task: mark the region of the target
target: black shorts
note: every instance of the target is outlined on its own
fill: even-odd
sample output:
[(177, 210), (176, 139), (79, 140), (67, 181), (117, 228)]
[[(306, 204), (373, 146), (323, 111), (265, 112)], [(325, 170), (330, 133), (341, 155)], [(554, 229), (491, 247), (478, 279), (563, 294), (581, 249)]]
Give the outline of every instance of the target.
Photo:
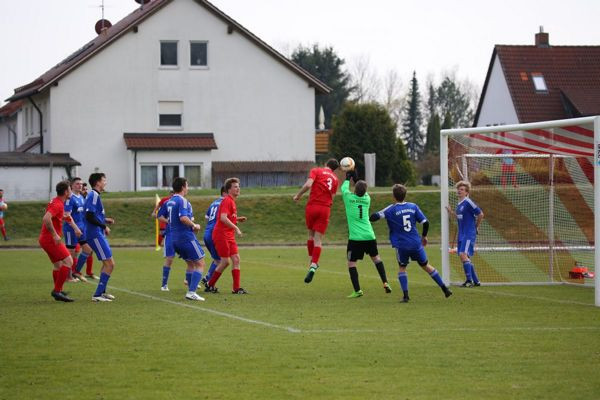
[[(77, 242), (81, 246), (85, 245), (86, 243), (87, 245), (87, 240), (82, 240)], [(74, 249), (78, 246), (76, 245), (67, 245), (65, 246), (69, 249)]]
[(349, 240), (347, 246), (347, 255), (348, 261), (353, 261), (362, 260), (366, 252), (370, 257), (374, 257), (378, 255), (377, 243), (376, 240), (371, 240), (359, 241)]

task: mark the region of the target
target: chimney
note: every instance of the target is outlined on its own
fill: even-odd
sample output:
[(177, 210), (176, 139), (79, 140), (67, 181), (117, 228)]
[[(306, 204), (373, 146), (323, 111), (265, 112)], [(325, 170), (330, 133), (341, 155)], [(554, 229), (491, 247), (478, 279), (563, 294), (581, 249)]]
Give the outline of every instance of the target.
[(546, 48), (550, 47), (549, 42), (549, 34), (544, 32), (543, 30), (543, 26), (540, 26), (540, 32), (535, 34), (535, 46), (539, 48)]

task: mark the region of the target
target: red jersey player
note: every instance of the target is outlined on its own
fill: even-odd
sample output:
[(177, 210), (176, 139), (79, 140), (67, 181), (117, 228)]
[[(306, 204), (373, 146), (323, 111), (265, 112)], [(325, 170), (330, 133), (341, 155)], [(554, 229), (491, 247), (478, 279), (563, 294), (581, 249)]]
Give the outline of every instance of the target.
[[(161, 198), (159, 202), (154, 209), (151, 215), (153, 218), (157, 218), (157, 214), (160, 209), (164, 203), (168, 201), (172, 196), (173, 195), (173, 191), (171, 190), (168, 196)], [(165, 235), (165, 231), (167, 227), (167, 223), (162, 220), (159, 219), (159, 236), (158, 245), (162, 247)]]
[(310, 260), (309, 270), (304, 280), (306, 283), (310, 283), (318, 266), (318, 262), (321, 254), (322, 240), (328, 226), (332, 202), (338, 187), (338, 179), (334, 172), (339, 166), (338, 160), (333, 159), (329, 159), (326, 164), (326, 168), (313, 168), (310, 172), (309, 177), (298, 193), (293, 198), (296, 202), (301, 198), (304, 193), (310, 189), (310, 196), (305, 211), (305, 218), (308, 231), (307, 247)]
[(218, 254), (221, 259), (211, 278), (207, 284), (205, 291), (215, 293), (217, 292), (215, 285), (224, 270), (229, 264), (229, 257), (233, 265), (232, 269), (233, 285), (232, 294), (248, 294), (246, 290), (240, 287), (240, 260), (238, 248), (235, 239), (235, 234), (242, 237), (242, 233), (236, 223), (246, 221), (246, 217), (237, 216), (237, 210), (235, 201), (240, 193), (240, 182), (238, 178), (228, 178), (225, 182), (224, 186), (226, 194), (221, 203), (217, 212), (218, 218), (212, 234), (213, 241)]
[[(72, 258), (65, 244), (61, 242), (62, 227), (64, 212), (64, 202), (70, 197), (71, 193), (70, 185), (68, 181), (61, 181), (56, 186), (56, 190), (57, 196), (51, 200), (47, 207), (43, 218), (43, 222), (39, 238), (39, 243), (42, 248), (47, 254), (54, 267), (53, 272), (54, 288), (51, 294), (54, 299), (58, 301), (70, 302), (74, 301), (63, 292), (63, 286), (70, 273), (73, 262)], [(79, 230), (73, 221), (70, 217), (68, 223), (71, 224), (74, 230)]]

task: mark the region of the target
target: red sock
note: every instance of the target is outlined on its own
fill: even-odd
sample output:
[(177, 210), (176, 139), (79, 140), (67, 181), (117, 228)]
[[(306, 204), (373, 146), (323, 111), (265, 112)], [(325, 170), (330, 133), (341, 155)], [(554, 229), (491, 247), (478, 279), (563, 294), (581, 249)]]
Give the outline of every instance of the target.
[(0, 228), (2, 233), (3, 237), (6, 237), (6, 230), (4, 226), (3, 226)]
[(308, 253), (309, 257), (312, 257), (314, 246), (314, 240), (310, 239), (308, 240), (307, 241), (307, 245)]
[(63, 290), (63, 286), (65, 282), (69, 275), (70, 269), (70, 268), (64, 265), (59, 269), (57, 278), (55, 284), (55, 290), (56, 292), (60, 292)]
[(240, 288), (240, 269), (232, 269), (231, 274), (232, 272), (233, 284), (233, 290), (236, 291)]
[(318, 264), (319, 258), (320, 258), (321, 250), (322, 248), (319, 246), (315, 246), (313, 250), (313, 252), (311, 260), (312, 263)]
[(72, 273), (76, 273), (77, 272), (76, 267), (78, 262), (78, 258), (74, 258), (73, 260), (73, 264), (71, 268)]
[(93, 253), (89, 255), (86, 261), (86, 274), (88, 275), (92, 275), (93, 273)]
[(215, 269), (211, 278), (208, 283), (209, 286), (214, 286), (220, 277), (221, 276), (221, 272), (219, 272), (216, 270)]
[(53, 282), (56, 286), (56, 282), (58, 278), (58, 270), (53, 269), (52, 272), (53, 278)]

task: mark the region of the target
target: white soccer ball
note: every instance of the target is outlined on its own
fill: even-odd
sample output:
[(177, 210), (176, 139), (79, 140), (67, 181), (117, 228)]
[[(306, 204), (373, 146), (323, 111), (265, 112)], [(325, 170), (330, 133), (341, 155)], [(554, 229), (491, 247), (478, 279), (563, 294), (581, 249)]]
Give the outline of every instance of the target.
[(354, 160), (350, 157), (345, 157), (340, 160), (340, 166), (343, 171), (349, 171), (354, 170), (355, 166), (355, 164)]

